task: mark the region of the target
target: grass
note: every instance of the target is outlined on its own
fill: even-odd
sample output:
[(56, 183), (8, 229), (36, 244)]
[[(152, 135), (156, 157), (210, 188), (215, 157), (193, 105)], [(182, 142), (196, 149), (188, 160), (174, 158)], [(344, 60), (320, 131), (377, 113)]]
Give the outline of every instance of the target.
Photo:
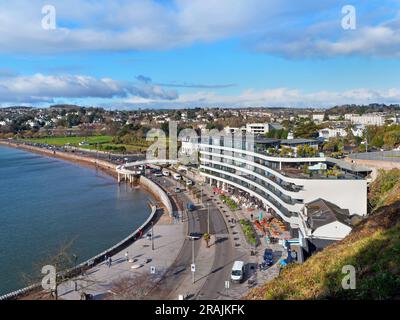
[(62, 146), (69, 144), (73, 146), (79, 146), (79, 143), (85, 141), (92, 145), (99, 144), (111, 143), (113, 138), (112, 136), (94, 136), (86, 137), (78, 136), (75, 136), (71, 137), (55, 137), (39, 138), (25, 139), (28, 141), (36, 143), (49, 144), (49, 145)]
[[(113, 143), (113, 136), (102, 135), (104, 136), (93, 136), (85, 137), (81, 136), (63, 137), (54, 137), (40, 138), (24, 139), (27, 141), (35, 143), (46, 144), (57, 146), (63, 146), (68, 144), (72, 146), (79, 147), (86, 149), (106, 151), (119, 151), (138, 152), (142, 152), (146, 151), (148, 146), (142, 143), (134, 144), (119, 144)], [(87, 146), (79, 146), (79, 143), (84, 141), (88, 142), (91, 145)]]

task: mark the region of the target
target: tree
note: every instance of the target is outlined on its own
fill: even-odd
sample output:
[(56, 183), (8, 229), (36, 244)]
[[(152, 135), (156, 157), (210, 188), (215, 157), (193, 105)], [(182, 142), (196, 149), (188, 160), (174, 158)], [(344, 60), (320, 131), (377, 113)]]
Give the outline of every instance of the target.
[[(72, 277), (67, 273), (64, 272), (74, 267), (76, 263), (77, 256), (70, 253), (74, 240), (73, 240), (68, 243), (63, 244), (59, 247), (55, 253), (51, 254), (46, 258), (36, 263), (33, 268), (35, 270), (29, 274), (23, 273), (22, 278), (26, 285), (30, 286), (41, 282), (43, 278), (41, 271), (44, 266), (52, 266), (56, 269), (57, 273), (55, 284), (55, 291), (50, 293), (53, 298), (58, 299), (58, 288), (60, 284), (66, 281)], [(41, 299), (49, 296), (49, 292), (42, 291)]]
[(110, 291), (113, 295), (113, 300), (142, 300), (146, 299), (149, 295), (151, 291), (154, 287), (156, 283), (156, 278), (146, 273), (142, 273), (142, 274), (134, 276), (125, 276), (120, 278), (112, 283)]
[(303, 121), (305, 122), (301, 122), (295, 127), (294, 134), (296, 138), (314, 138), (318, 136), (318, 128), (316, 124), (312, 121)]
[(400, 131), (391, 131), (386, 133), (385, 134), (383, 138), (384, 144), (384, 145), (388, 147), (389, 149), (393, 149), (396, 145), (400, 143)]

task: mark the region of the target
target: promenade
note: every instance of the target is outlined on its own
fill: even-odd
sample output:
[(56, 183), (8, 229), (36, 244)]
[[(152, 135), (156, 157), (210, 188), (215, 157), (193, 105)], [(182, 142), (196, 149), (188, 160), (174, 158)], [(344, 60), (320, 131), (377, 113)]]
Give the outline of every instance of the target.
[[(184, 231), (184, 223), (172, 219), (165, 213), (154, 226), (154, 250), (152, 250), (152, 241), (146, 238), (145, 234), (126, 249), (111, 257), (113, 262), (110, 267), (104, 262), (87, 271), (85, 275), (73, 279), (60, 285), (58, 289), (60, 299), (71, 300), (80, 300), (82, 292), (92, 295), (94, 300), (105, 299), (113, 299), (113, 288), (115, 284), (122, 280), (140, 276), (149, 280), (155, 284), (159, 281), (174, 261), (182, 246), (185, 238)], [(129, 262), (125, 256), (125, 252), (128, 252)], [(155, 270), (155, 274), (150, 273), (153, 266)], [(75, 291), (75, 282), (77, 283), (76, 287), (78, 291)]]

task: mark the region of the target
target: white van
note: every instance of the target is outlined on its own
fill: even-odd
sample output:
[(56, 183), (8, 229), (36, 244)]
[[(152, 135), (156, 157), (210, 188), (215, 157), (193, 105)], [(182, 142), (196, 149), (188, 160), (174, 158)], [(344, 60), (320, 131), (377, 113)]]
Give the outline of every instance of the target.
[(171, 173), (167, 170), (163, 170), (162, 173), (164, 176), (169, 176), (170, 174)]
[(243, 280), (244, 274), (244, 262), (242, 261), (235, 261), (232, 268), (231, 276), (231, 280), (234, 282), (240, 282)]
[(175, 173), (173, 176), (175, 180), (181, 180), (182, 178), (180, 174)]

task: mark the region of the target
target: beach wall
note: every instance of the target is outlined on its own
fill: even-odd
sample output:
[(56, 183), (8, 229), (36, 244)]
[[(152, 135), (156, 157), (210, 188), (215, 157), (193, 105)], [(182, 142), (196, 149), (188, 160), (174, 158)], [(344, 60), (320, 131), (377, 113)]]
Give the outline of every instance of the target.
[(154, 197), (161, 201), (163, 205), (166, 209), (170, 216), (171, 217), (173, 217), (173, 209), (172, 204), (170, 199), (163, 189), (160, 187), (155, 183), (149, 179), (144, 176), (140, 176), (140, 184), (147, 189), (152, 193)]

